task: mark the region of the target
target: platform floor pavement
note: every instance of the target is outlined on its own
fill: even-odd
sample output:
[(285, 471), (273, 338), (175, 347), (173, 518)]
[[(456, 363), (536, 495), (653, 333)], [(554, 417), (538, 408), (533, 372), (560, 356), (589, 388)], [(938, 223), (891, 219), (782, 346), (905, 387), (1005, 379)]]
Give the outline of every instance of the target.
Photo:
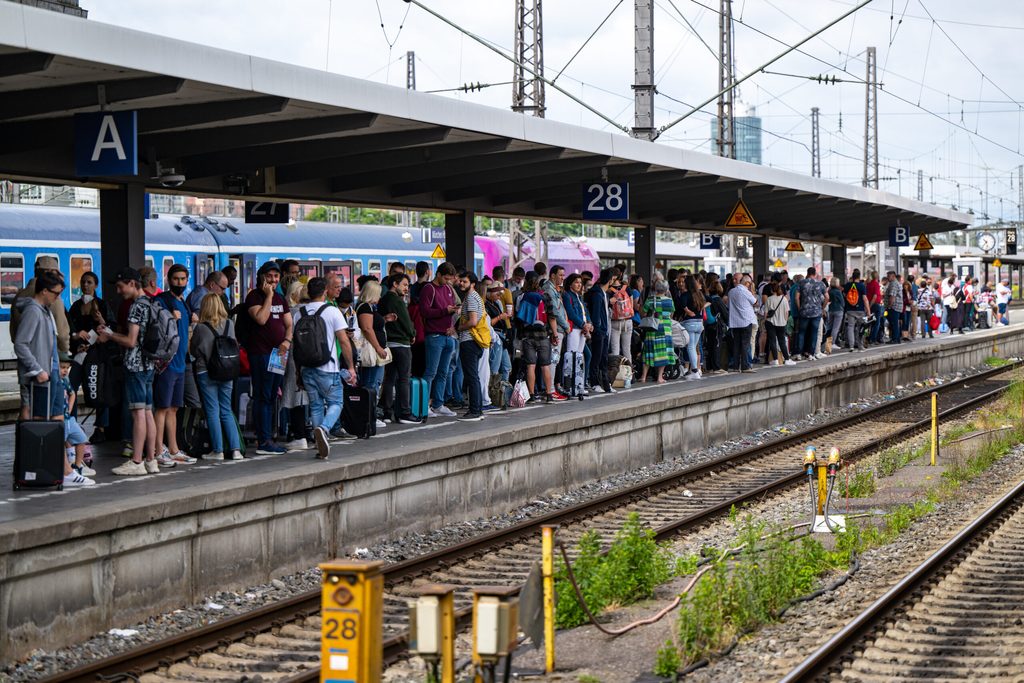
[[(279, 474), (303, 472), (323, 472), (324, 468), (360, 462), (371, 463), (386, 455), (414, 450), (431, 438), (465, 440), (490, 433), (497, 426), (527, 420), (556, 421), (568, 414), (586, 413), (593, 401), (620, 401), (628, 404), (630, 399), (650, 396), (650, 392), (678, 393), (682, 396), (717, 386), (723, 387), (762, 380), (767, 376), (784, 376), (813, 366), (824, 366), (846, 362), (853, 358), (876, 356), (893, 352), (902, 347), (885, 345), (854, 354), (844, 349), (824, 359), (789, 366), (771, 367), (756, 366), (755, 374), (732, 373), (719, 376), (710, 376), (699, 382), (674, 381), (662, 386), (650, 383), (612, 394), (595, 394), (584, 400), (551, 405), (532, 405), (518, 410), (490, 412), (480, 423), (459, 423), (454, 418), (434, 419), (423, 425), (403, 426), (391, 424), (371, 440), (347, 440), (333, 443), (329, 461), (316, 461), (313, 450), (292, 452), (281, 456), (253, 455), (240, 461), (200, 462), (193, 465), (182, 465), (142, 477), (118, 477), (109, 470), (124, 461), (119, 441), (94, 447), (95, 486), (59, 490), (12, 489), (14, 425), (0, 426), (0, 534), (16, 530), (18, 521), (63, 511), (80, 521), (89, 517), (88, 508), (106, 511), (127, 497), (150, 498), (162, 505), (173, 504), (175, 491), (185, 491), (194, 494), (209, 486), (210, 492), (221, 491), (240, 475), (270, 480)], [(946, 335), (932, 340), (915, 340), (911, 346), (940, 346), (952, 337)], [(87, 418), (85, 428), (91, 434), (91, 419)]]

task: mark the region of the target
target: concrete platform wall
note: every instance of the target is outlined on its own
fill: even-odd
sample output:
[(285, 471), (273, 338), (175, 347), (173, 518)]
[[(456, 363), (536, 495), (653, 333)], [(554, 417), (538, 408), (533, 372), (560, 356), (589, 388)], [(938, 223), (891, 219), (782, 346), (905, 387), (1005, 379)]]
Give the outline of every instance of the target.
[[(599, 478), (657, 462), (733, 437), (926, 377), (978, 364), (992, 354), (995, 337), (1002, 355), (1024, 355), (1024, 329), (1011, 328), (947, 341), (940, 347), (911, 344), (886, 356), (851, 354), (840, 363), (806, 364), (783, 372), (767, 370), (723, 383), (677, 383), (663, 390), (631, 392), (613, 400), (587, 401), (569, 410), (525, 411), (520, 425), (511, 420), (484, 421), (494, 427), (469, 438), (453, 429), (431, 432), (422, 445), (397, 456), (300, 465), (279, 474), (278, 480), (241, 476), (229, 490), (197, 487), (130, 502), (124, 509), (73, 523), (0, 531), (0, 659), (20, 658), (36, 646), (56, 647), (193, 602), (214, 591), (244, 587), (305, 568), (379, 539), (506, 511), (539, 496), (564, 491)], [(381, 438), (381, 454), (388, 453), (389, 442)]]

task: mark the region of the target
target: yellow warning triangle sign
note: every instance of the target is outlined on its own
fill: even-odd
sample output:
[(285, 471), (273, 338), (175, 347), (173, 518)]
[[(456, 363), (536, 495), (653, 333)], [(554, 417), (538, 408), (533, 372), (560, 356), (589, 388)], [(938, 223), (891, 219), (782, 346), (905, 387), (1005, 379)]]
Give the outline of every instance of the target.
[(922, 233), (918, 237), (914, 247), (912, 248), (915, 250), (929, 250), (933, 249), (933, 246), (929, 239), (927, 235)]
[(1002, 264), (1001, 260), (998, 257), (993, 260), (992, 265), (997, 268), (1000, 268)]
[(739, 199), (729, 215), (725, 223), (724, 227), (729, 228), (756, 228), (757, 224), (747, 206), (742, 199)]
[(431, 255), (431, 259), (443, 259), (447, 257), (444, 250), (440, 244), (437, 244), (434, 249)]
[(788, 252), (804, 252), (804, 249), (801, 243), (796, 241), (791, 241), (786, 244), (785, 251)]
[(773, 264), (773, 265), (776, 269), (783, 268), (785, 264), (784, 263), (781, 259), (776, 259)]

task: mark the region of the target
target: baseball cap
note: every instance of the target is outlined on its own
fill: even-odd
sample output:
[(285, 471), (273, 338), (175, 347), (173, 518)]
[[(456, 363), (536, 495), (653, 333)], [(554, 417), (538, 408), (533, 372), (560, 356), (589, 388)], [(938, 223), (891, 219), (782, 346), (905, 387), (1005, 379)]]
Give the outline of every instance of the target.
[(131, 267), (127, 267), (120, 270), (110, 282), (111, 284), (115, 284), (118, 282), (141, 282), (141, 276), (138, 270)]
[(268, 272), (273, 271), (281, 272), (279, 265), (274, 261), (266, 261), (258, 270), (257, 275), (263, 275)]

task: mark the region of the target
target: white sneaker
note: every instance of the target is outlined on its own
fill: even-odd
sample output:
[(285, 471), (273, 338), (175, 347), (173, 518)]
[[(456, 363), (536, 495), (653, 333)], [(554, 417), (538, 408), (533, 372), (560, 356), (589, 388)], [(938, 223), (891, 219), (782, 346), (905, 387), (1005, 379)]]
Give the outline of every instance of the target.
[(130, 460), (121, 465), (112, 469), (112, 471), (115, 475), (130, 476), (138, 476), (147, 474), (148, 472), (146, 465), (141, 462), (137, 462)]
[(328, 458), (329, 453), (328, 432), (322, 427), (317, 427), (313, 430), (314, 434), (314, 439), (316, 446), (317, 454), (317, 458), (324, 460)]
[(94, 485), (95, 481), (84, 476), (74, 471), (69, 474), (64, 476), (62, 483), (64, 487), (78, 487)]
[(597, 394), (601, 393), (605, 393), (603, 388), (599, 385), (595, 385), (591, 388), (591, 392)]
[(93, 477), (97, 474), (95, 470), (91, 468), (87, 465), (84, 464), (79, 467), (73, 466), (73, 469), (80, 474), (85, 477)]
[(294, 451), (305, 450), (309, 447), (305, 438), (299, 438), (282, 445), (289, 451)]
[(702, 376), (698, 373), (690, 373), (685, 376), (685, 380), (689, 381), (693, 381), (700, 380)]
[(177, 463), (184, 464), (195, 464), (198, 460), (195, 458), (190, 456), (184, 452), (179, 450), (178, 452), (173, 454), (169, 454), (172, 460)]
[(388, 426), (387, 423), (381, 420), (377, 420), (376, 423), (376, 427), (378, 430), (386, 428)]
[(144, 465), (148, 473), (153, 474), (158, 473), (160, 465), (155, 457), (154, 459), (145, 461)]
[(796, 363), (792, 358), (785, 361), (784, 364), (788, 366), (796, 365)]
[(823, 359), (827, 357), (827, 355), (819, 352), (819, 353), (815, 355), (815, 358), (818, 359)]
[(203, 455), (202, 458), (205, 461), (209, 460), (212, 461), (221, 461), (225, 460), (223, 452), (218, 452), (212, 451)]
[(773, 360), (769, 362), (769, 365), (774, 367), (775, 366), (779, 366), (779, 361), (777, 360)]
[(454, 412), (446, 406), (443, 405), (438, 408), (433, 410), (437, 416), (448, 417), (455, 417), (456, 413)]
[[(156, 466), (160, 468), (174, 468), (177, 464), (177, 463), (166, 450), (155, 459)], [(147, 461), (148, 463), (153, 461)], [(147, 469), (149, 466), (147, 463)]]
[(235, 450), (231, 451), (230, 458), (232, 460), (243, 460), (244, 457), (240, 450)]
[(436, 418), (440, 416), (439, 414), (432, 409), (428, 409), (428, 418)]

